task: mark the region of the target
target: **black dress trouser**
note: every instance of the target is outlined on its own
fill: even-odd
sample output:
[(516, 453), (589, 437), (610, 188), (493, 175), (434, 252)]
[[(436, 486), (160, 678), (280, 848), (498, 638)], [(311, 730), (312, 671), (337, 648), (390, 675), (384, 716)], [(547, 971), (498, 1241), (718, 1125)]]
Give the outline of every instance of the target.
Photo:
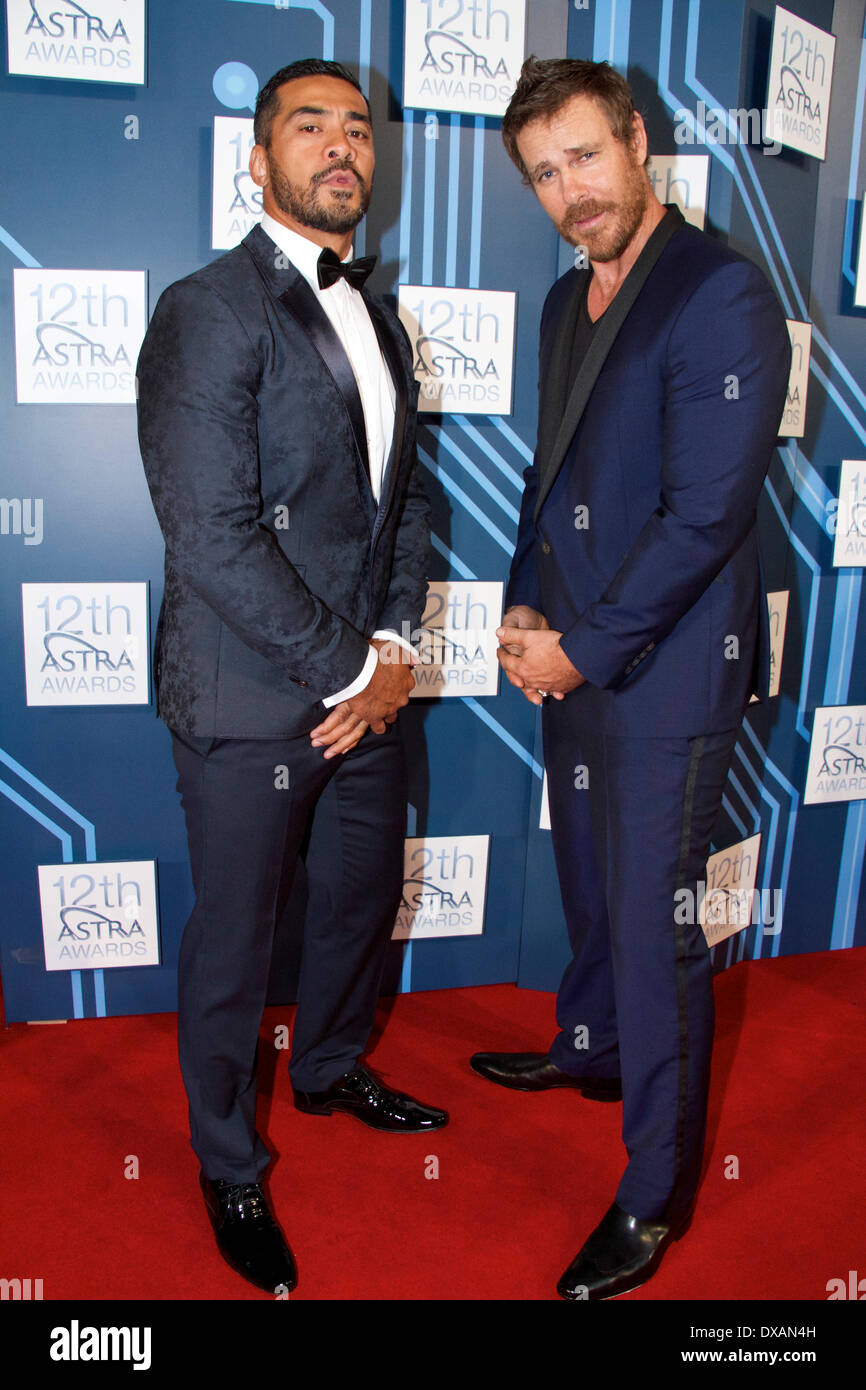
[(407, 795), (405, 755), (398, 727), (390, 726), (384, 735), (368, 732), (349, 753), (327, 760), (306, 734), (286, 739), (208, 739), (173, 733), (173, 748), (187, 831), (196, 902), (183, 934), (179, 960), (179, 1055), (189, 1103), (192, 1144), (207, 1178), (258, 1182), (271, 1155), (255, 1128), (257, 1042), (266, 995), (275, 926), (284, 907), (311, 815), (324, 794), (328, 806), (327, 833), (313, 835), (306, 859), (309, 891), (289, 1070), (295, 1089), (321, 1091), (354, 1066), (367, 1043), (374, 1018), (385, 955), (401, 897)]
[(615, 1198), (622, 1210), (645, 1221), (678, 1220), (692, 1204), (701, 1173), (714, 1025), (713, 974), (709, 950), (697, 913), (698, 894), (739, 730), (714, 731), (698, 737), (639, 737), (606, 732), (599, 711), (599, 692), (586, 685), (543, 712), (553, 842), (573, 957), (565, 971), (556, 1000), (559, 1031), (549, 1054), (556, 1065), (570, 1074), (623, 1079), (623, 1142), (629, 1159)]

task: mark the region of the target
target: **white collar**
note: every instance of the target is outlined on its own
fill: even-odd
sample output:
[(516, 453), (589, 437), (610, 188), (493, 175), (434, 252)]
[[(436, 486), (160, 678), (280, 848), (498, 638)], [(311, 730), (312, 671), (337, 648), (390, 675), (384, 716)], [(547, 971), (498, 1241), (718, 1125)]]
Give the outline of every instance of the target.
[[(317, 243), (279, 222), (265, 212), (260, 220), (262, 229), (288, 258), (314, 289), (319, 289), (317, 265), (319, 257), (323, 248)], [(352, 260), (352, 249), (350, 249), (344, 261)]]

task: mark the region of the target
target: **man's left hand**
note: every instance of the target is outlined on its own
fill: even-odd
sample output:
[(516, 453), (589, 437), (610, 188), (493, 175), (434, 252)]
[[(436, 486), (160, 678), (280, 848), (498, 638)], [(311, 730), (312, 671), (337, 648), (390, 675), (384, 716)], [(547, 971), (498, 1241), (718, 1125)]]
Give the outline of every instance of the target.
[(584, 682), (584, 678), (571, 663), (560, 646), (561, 632), (552, 629), (538, 630), (502, 626), (496, 632), (501, 644), (497, 652), (499, 663), (513, 685), (522, 690), (526, 698), (533, 704), (540, 705), (544, 694), (548, 693), (558, 700)]
[(312, 746), (325, 748), (324, 757), (328, 759), (347, 752), (357, 744), (370, 726), (351, 710), (348, 702), (341, 702), (332, 709), (326, 719), (310, 733)]

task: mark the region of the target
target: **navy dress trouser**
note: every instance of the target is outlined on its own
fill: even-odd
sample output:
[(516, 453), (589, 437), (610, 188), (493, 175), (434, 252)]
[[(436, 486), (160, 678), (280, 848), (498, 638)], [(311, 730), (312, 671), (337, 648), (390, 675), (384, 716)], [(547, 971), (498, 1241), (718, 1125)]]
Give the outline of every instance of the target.
[(255, 1127), (257, 1043), (268, 980), (275, 928), (287, 899), (301, 847), (314, 809), (321, 802), (306, 858), (308, 897), (290, 1063), (292, 1085), (303, 1091), (324, 1090), (354, 1065), (366, 1046), (374, 1019), (383, 966), (402, 892), (407, 784), (401, 733), (391, 725), (382, 736), (368, 732), (349, 753), (327, 760), (306, 734), (283, 740), (206, 739), (173, 733), (173, 747), (187, 831), (196, 902), (182, 937), (179, 960), (179, 1055), (189, 1106), (192, 1144), (207, 1177), (254, 1183), (260, 1179), (271, 1157)]
[(699, 1181), (704, 1142), (714, 1018), (711, 960), (695, 907), (692, 922), (678, 922), (676, 891), (685, 887), (697, 894), (739, 729), (689, 738), (623, 736), (603, 732), (600, 705), (603, 693), (586, 686), (544, 708), (543, 729), (553, 843), (573, 957), (563, 976), (557, 999), (558, 1034), (549, 1053), (556, 1066), (573, 1075), (623, 1078), (623, 1139), (629, 1159), (615, 1199), (620, 1208), (639, 1219), (676, 1221), (692, 1202)]

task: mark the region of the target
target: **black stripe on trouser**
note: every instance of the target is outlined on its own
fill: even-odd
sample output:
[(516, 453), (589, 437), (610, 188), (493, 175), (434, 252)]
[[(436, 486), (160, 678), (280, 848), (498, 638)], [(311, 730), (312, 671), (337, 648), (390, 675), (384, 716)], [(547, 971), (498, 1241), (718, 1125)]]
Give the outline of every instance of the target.
[[(687, 1113), (689, 1074), (689, 1041), (687, 984), (685, 962), (685, 935), (682, 922), (677, 922), (675, 913), (675, 949), (678, 1019), (680, 1048), (678, 1072), (678, 1090), (673, 1188), (672, 1199), (682, 1173), (684, 1141)], [(684, 888), (686, 880), (685, 868), (690, 854), (694, 800), (700, 761), (706, 742), (704, 735), (695, 739), (691, 754), (684, 793), (682, 827), (675, 890)]]

